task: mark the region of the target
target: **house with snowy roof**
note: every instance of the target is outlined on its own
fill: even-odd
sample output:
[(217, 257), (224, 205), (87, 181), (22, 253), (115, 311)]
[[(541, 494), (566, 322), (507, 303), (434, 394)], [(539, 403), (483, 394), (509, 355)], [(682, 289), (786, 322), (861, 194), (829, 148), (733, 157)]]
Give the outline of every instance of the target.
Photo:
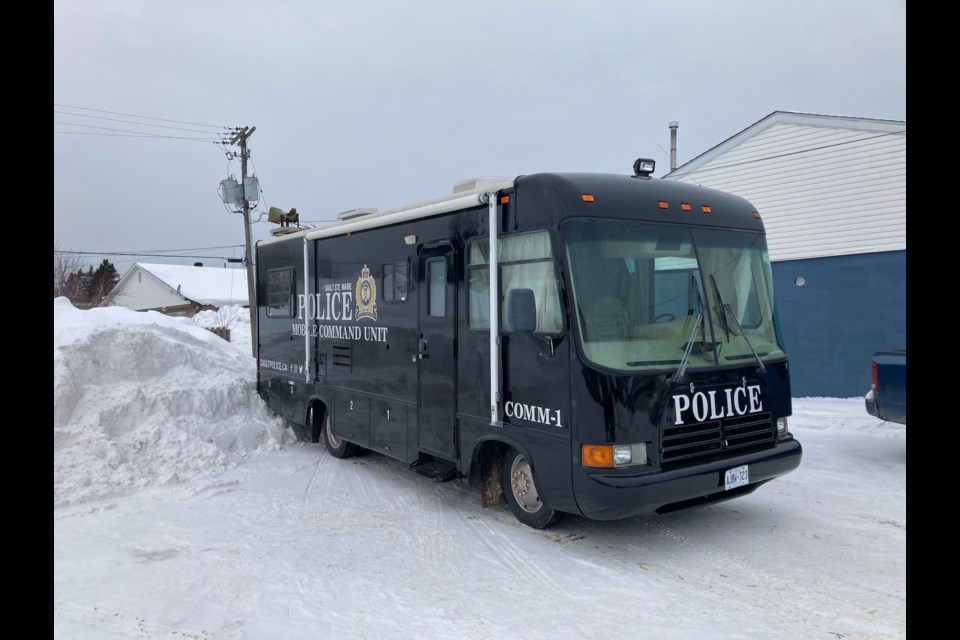
[(105, 298), (101, 306), (122, 306), (137, 311), (156, 310), (168, 315), (190, 317), (202, 310), (215, 310), (228, 305), (249, 306), (246, 269), (160, 264), (135, 263), (124, 275), (113, 289)]
[(793, 396), (853, 397), (869, 390), (871, 356), (875, 350), (906, 348), (906, 121), (775, 111), (665, 175), (663, 179), (692, 183), (744, 197), (758, 209), (765, 225), (779, 318), (790, 363)]

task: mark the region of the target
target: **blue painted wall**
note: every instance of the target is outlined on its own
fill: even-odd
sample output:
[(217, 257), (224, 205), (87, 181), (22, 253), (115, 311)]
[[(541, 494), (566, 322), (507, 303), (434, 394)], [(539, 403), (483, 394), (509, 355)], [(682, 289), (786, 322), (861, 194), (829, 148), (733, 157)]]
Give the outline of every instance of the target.
[[(772, 266), (776, 303), (790, 363), (792, 393), (793, 397), (847, 397), (862, 396), (869, 390), (871, 357), (876, 350), (906, 348), (906, 250), (775, 262)], [(800, 275), (806, 280), (804, 286), (797, 286), (794, 281)]]

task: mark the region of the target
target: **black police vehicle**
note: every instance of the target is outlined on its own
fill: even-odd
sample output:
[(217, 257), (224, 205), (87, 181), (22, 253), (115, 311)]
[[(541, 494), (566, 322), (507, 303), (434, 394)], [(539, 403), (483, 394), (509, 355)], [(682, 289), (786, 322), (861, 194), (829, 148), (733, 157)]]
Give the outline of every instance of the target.
[(388, 210), (356, 209), (340, 214), (337, 222), (314, 229), (278, 228), (273, 237), (257, 243), (258, 336), (258, 391), (270, 406), (338, 459), (372, 449), (438, 480), (459, 480), (480, 485), (484, 505), (506, 500), (518, 520), (534, 528), (548, 527), (564, 512), (604, 520), (668, 511), (742, 496), (799, 466), (803, 449), (787, 428), (791, 402), (788, 362), (778, 323), (764, 228), (758, 211), (746, 200), (710, 189), (650, 178), (654, 162), (640, 159), (632, 174), (544, 173), (508, 178), (481, 178), (456, 184), (451, 195)]

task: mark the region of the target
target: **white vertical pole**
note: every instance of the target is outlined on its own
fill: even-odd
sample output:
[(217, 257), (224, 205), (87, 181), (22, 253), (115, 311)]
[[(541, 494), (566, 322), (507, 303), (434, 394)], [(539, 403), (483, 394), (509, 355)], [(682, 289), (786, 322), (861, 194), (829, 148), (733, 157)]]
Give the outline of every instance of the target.
[(489, 192), (485, 193), (488, 205), (489, 253), (489, 301), (490, 347), (490, 413), (492, 426), (501, 426), (499, 415), (500, 393), (499, 371), (500, 355), (499, 322), (499, 297), (497, 239), (497, 233), (499, 225), (497, 221), (497, 201), (496, 192)]
[(309, 274), (310, 274), (308, 255), (308, 241), (304, 233), (303, 244), (303, 261), (304, 269), (303, 273), (304, 283), (304, 293), (305, 307), (303, 320), (305, 328), (305, 369), (304, 374), (306, 383), (311, 382), (311, 360), (310, 337), (309, 303), (311, 290)]

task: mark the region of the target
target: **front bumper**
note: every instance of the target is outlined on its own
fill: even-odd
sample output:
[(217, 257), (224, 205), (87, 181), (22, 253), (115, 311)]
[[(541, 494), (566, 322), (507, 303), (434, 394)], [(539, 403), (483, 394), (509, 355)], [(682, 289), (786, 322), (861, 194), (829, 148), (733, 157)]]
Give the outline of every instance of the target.
[[(578, 507), (585, 517), (597, 520), (611, 520), (653, 513), (660, 513), (727, 500), (750, 493), (763, 483), (792, 471), (799, 466), (802, 456), (802, 448), (798, 440), (790, 439), (779, 442), (771, 449), (671, 471), (627, 474), (603, 472), (583, 469), (574, 472), (574, 491)], [(724, 475), (727, 470), (742, 465), (749, 465), (750, 484), (731, 490), (724, 490)]]
[(880, 418), (875, 401), (874, 400), (873, 391), (872, 389), (867, 392), (864, 398), (865, 405), (865, 409), (868, 414), (875, 417)]

